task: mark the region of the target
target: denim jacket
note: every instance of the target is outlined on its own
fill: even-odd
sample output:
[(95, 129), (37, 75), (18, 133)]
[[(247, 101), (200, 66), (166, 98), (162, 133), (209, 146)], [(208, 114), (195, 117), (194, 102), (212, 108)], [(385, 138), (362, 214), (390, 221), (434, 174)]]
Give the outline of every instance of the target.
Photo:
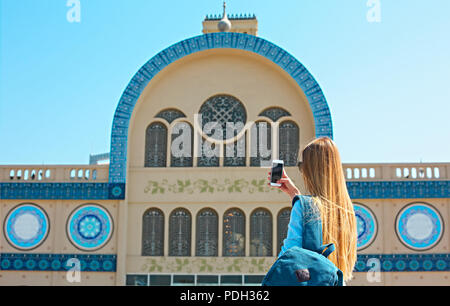
[(313, 251), (319, 250), (322, 245), (322, 223), (319, 215), (317, 209), (313, 207), (312, 196), (299, 195), (293, 199), (293, 207), (291, 212), (290, 221), (288, 226), (287, 237), (284, 241), (279, 257), (286, 251), (292, 247), (297, 246)]
[[(284, 241), (279, 257), (289, 249), (295, 246), (302, 247), (302, 248), (317, 252), (321, 247), (323, 243), (322, 230), (322, 223), (317, 208), (313, 208), (312, 196), (300, 195), (294, 198), (292, 203), (293, 207), (291, 212), (290, 221), (288, 227), (287, 237)], [(342, 286), (346, 286), (345, 281)]]

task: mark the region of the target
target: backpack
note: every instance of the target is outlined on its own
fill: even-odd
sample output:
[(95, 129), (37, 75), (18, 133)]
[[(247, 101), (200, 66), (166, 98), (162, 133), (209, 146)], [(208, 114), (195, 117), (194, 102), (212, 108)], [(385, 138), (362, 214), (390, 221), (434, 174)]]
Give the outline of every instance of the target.
[[(285, 251), (275, 262), (262, 281), (262, 286), (343, 286), (343, 273), (327, 258), (335, 249), (334, 244), (325, 244), (314, 250), (305, 249), (302, 245), (292, 247)], [(303, 196), (296, 196), (293, 201), (293, 206), (298, 200), (303, 205), (305, 200)], [(320, 235), (314, 237), (322, 237), (321, 226), (314, 230), (319, 231), (314, 234)], [(303, 222), (303, 238), (306, 231)], [(305, 245), (306, 240), (303, 239)]]

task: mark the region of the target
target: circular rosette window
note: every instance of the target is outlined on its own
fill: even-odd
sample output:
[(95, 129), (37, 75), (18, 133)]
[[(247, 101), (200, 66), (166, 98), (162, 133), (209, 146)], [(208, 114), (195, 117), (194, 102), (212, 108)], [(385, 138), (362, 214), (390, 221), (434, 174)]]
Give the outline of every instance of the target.
[(364, 249), (371, 245), (375, 238), (377, 234), (377, 221), (372, 211), (367, 207), (363, 205), (359, 204), (354, 204), (354, 209), (356, 217), (357, 225), (357, 232), (358, 236), (357, 245), (358, 250)]
[(85, 251), (93, 251), (101, 248), (108, 242), (112, 235), (113, 231), (113, 224), (112, 219), (108, 211), (99, 205), (91, 204), (87, 204), (75, 209), (70, 216), (67, 223), (67, 231), (69, 239), (75, 247)]
[(21, 250), (30, 250), (36, 248), (44, 242), (49, 232), (49, 220), (47, 215), (43, 209), (34, 204), (22, 204), (17, 206), (11, 210), (5, 220), (4, 229), (5, 236), (8, 242), (15, 248)]
[(443, 235), (444, 229), (442, 218), (437, 210), (430, 205), (423, 203), (415, 203), (407, 206), (402, 209), (397, 216), (396, 225), (396, 231), (399, 238), (402, 243), (409, 248), (420, 251), (428, 250), (433, 247), (439, 242)]

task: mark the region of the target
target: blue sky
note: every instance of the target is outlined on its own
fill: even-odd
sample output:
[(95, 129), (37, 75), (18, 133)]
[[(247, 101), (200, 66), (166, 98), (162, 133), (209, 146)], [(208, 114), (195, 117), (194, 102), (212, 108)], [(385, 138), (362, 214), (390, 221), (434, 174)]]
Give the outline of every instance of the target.
[[(228, 13), (255, 13), (259, 21), (259, 36), (269, 40), (288, 51), (307, 67), (322, 87), (331, 109), (334, 127), (334, 136), (345, 162), (450, 162), (450, 0), (381, 0), (381, 23), (369, 23), (365, 17), (369, 9), (366, 0), (337, 1), (333, 0), (228, 0)], [(161, 50), (183, 39), (201, 34), (201, 23), (206, 14), (220, 14), (222, 9), (222, 0), (169, 1), (153, 0), (81, 0), (81, 23), (69, 23), (65, 17), (69, 9), (66, 5), (67, 0), (0, 0), (0, 164), (88, 164), (89, 153), (109, 152), (112, 118), (121, 94), (132, 77), (142, 65)]]

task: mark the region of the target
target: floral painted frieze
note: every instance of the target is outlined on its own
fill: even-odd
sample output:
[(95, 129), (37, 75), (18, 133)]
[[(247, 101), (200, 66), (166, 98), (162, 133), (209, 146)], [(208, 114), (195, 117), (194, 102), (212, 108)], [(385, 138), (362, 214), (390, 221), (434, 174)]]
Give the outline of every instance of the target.
[(244, 179), (236, 179), (238, 180), (226, 179), (220, 181), (217, 179), (207, 180), (203, 179), (191, 180), (190, 179), (184, 180), (179, 180), (172, 182), (166, 179), (158, 181), (149, 180), (144, 190), (144, 193), (153, 195), (158, 194), (202, 194), (207, 193), (211, 194), (218, 193), (248, 193), (252, 194), (257, 193), (264, 193), (275, 192), (282, 193), (279, 189), (269, 187), (267, 184), (267, 180), (263, 179), (259, 180), (255, 179), (248, 181)]
[(274, 263), (276, 258), (268, 257), (255, 258), (249, 257), (234, 258), (230, 257), (217, 257), (213, 258), (195, 257), (159, 257), (155, 258), (147, 258), (140, 268), (140, 273), (217, 273), (221, 274), (232, 273), (266, 273)]

